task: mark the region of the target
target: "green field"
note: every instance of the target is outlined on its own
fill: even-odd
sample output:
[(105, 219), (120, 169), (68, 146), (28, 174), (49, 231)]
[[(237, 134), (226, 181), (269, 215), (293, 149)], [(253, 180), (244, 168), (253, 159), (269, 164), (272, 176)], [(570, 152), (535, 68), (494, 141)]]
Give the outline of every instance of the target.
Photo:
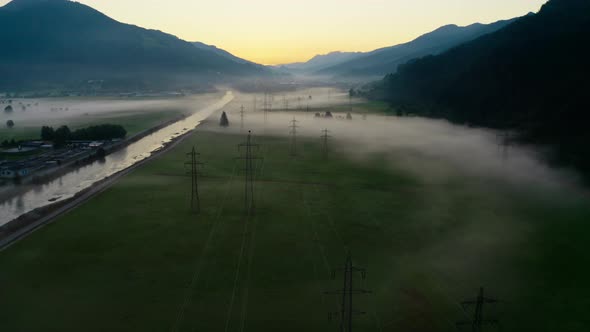
[[(392, 113), (390, 105), (384, 102), (376, 101), (368, 101), (361, 99), (354, 99), (354, 101), (350, 104), (340, 101), (329, 106), (314, 106), (309, 108), (309, 113), (325, 113), (326, 111), (330, 111), (334, 113), (338, 113), (345, 114), (351, 111), (355, 114), (383, 114)], [(304, 104), (301, 108), (292, 105), (290, 109), (288, 110), (280, 106), (272, 111), (301, 111), (305, 112), (308, 110)]]
[(13, 139), (17, 141), (22, 140), (39, 139), (42, 126), (47, 125), (52, 126), (56, 128), (62, 125), (66, 125), (72, 130), (89, 127), (89, 126), (103, 124), (115, 124), (123, 126), (128, 131), (128, 137), (156, 126), (160, 124), (177, 118), (186, 113), (180, 110), (164, 110), (162, 111), (150, 111), (143, 112), (139, 111), (82, 116), (78, 118), (39, 122), (33, 121), (27, 121), (23, 123), (16, 123), (15, 127), (10, 129), (0, 122), (0, 142)]
[[(206, 125), (173, 150), (133, 172), (104, 193), (0, 254), (0, 331), (338, 331), (338, 321), (329, 321), (327, 313), (338, 310), (341, 298), (323, 292), (342, 288), (341, 273), (332, 281), (330, 271), (343, 265), (349, 251), (356, 265), (368, 269), (365, 281), (355, 274), (355, 286), (372, 290), (371, 294), (354, 296), (355, 307), (368, 313), (354, 318), (355, 331), (456, 331), (455, 322), (467, 318), (458, 303), (475, 296), (480, 285), (503, 301), (485, 311), (501, 321), (503, 331), (582, 331), (590, 329), (590, 318), (585, 314), (590, 304), (589, 270), (590, 252), (585, 244), (590, 236), (590, 205), (587, 197), (571, 193), (556, 194), (457, 173), (436, 182), (395, 166), (400, 155), (373, 155), (370, 160), (357, 161), (335, 151), (325, 160), (318, 140), (302, 140), (299, 158), (289, 157), (289, 139), (280, 137), (257, 137), (263, 162), (257, 164), (255, 216), (246, 219), (243, 213), (243, 179), (236, 146), (245, 137), (209, 132)], [(184, 169), (185, 154), (195, 144), (206, 164), (200, 181), (203, 212), (199, 216), (189, 213), (190, 184)]]

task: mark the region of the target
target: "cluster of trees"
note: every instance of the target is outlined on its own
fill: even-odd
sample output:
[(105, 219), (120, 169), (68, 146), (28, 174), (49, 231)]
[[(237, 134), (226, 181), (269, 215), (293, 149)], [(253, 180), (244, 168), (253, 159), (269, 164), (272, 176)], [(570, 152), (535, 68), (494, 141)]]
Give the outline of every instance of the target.
[(121, 125), (104, 124), (76, 130), (72, 132), (67, 126), (62, 126), (56, 129), (49, 126), (43, 126), (41, 130), (41, 138), (44, 140), (53, 141), (57, 146), (62, 145), (67, 141), (72, 140), (102, 140), (121, 139), (125, 137), (127, 133), (125, 129)]
[(19, 145), (19, 142), (18, 142), (13, 139), (11, 140), (5, 140), (0, 144), (3, 148), (7, 148), (16, 147)]
[(548, 143), (556, 147), (558, 159), (573, 164), (590, 174), (590, 150), (585, 148), (590, 142), (587, 125), (590, 121), (590, 102), (587, 96), (590, 86), (588, 76), (590, 65), (587, 56), (590, 52), (590, 45), (586, 41), (590, 36), (590, 0), (550, 0), (537, 14), (524, 17), (498, 31), (461, 45), (442, 54), (414, 60), (399, 67), (397, 73), (389, 75), (367, 93), (369, 97), (387, 101), (403, 113), (442, 118), (463, 124), (517, 130), (531, 142)]

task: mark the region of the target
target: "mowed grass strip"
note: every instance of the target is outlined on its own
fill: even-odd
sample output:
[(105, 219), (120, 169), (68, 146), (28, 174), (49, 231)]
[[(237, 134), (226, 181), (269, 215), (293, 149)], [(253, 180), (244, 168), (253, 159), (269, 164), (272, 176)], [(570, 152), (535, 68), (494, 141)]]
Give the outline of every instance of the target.
[[(438, 181), (423, 181), (417, 174), (395, 167), (395, 151), (387, 158), (377, 155), (362, 161), (353, 161), (335, 150), (327, 160), (322, 157), (320, 140), (302, 140), (299, 158), (290, 158), (288, 137), (256, 137), (263, 160), (256, 178), (256, 215), (244, 218), (242, 165), (235, 159), (244, 136), (207, 132), (207, 124), (173, 150), (131, 173), (110, 189), (0, 254), (0, 327), (5, 331), (337, 331), (338, 321), (330, 322), (327, 313), (338, 310), (341, 298), (324, 293), (342, 287), (341, 273), (331, 280), (331, 270), (342, 266), (349, 251), (356, 265), (367, 269), (367, 280), (355, 275), (355, 286), (372, 290), (372, 294), (355, 296), (355, 307), (368, 313), (355, 319), (356, 331), (455, 331), (455, 321), (465, 318), (458, 302), (476, 295), (477, 288), (484, 284), (491, 294), (507, 300), (499, 312), (507, 331), (520, 330), (538, 319), (538, 313), (553, 313), (538, 324), (538, 331), (570, 319), (568, 331), (587, 326), (583, 318), (569, 318), (569, 310), (549, 301), (556, 299), (580, 306), (588, 302), (590, 290), (575, 289), (568, 281), (579, 282), (588, 274), (587, 268), (574, 269), (575, 263), (589, 258), (582, 241), (590, 233), (585, 223), (590, 214), (585, 198), (550, 198), (487, 179), (465, 178), (461, 174)], [(200, 180), (202, 214), (190, 213), (190, 180), (185, 171), (186, 154), (195, 144), (204, 163)], [(569, 278), (555, 269), (579, 273)]]

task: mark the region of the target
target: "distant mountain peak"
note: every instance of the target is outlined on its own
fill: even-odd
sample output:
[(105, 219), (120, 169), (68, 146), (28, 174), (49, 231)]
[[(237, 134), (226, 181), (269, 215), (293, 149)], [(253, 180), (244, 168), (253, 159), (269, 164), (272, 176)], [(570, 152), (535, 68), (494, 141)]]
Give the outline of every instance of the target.
[(311, 59), (308, 61), (312, 61), (324, 58), (330, 57), (349, 56), (357, 54), (361, 54), (363, 52), (349, 52), (337, 51), (333, 51), (325, 54), (318, 54), (316, 55)]
[(8, 3), (3, 7), (0, 8), (13, 9), (20, 9), (44, 3), (62, 3), (71, 2), (68, 0), (12, 0), (12, 1)]
[(103, 80), (113, 89), (143, 86), (148, 87), (179, 86), (184, 87), (202, 84), (203, 80), (215, 80), (239, 76), (265, 74), (265, 68), (233, 58), (219, 49), (211, 47), (200, 49), (189, 43), (169, 34), (119, 22), (88, 6), (75, 1), (63, 0), (14, 0), (0, 9), (0, 36), (3, 46), (0, 51), (0, 89), (30, 89), (52, 87), (80, 88), (88, 80)]
[(448, 25), (444, 25), (432, 31), (433, 32), (445, 30), (454, 29), (459, 28), (459, 26), (455, 24), (446, 24)]
[(466, 26), (460, 26), (456, 24), (450, 24), (442, 26), (432, 31), (422, 35), (409, 42), (388, 47), (381, 48), (361, 55), (354, 58), (329, 67), (326, 67), (315, 73), (321, 76), (328, 75), (346, 77), (356, 77), (366, 79), (371, 79), (391, 73), (396, 72), (399, 65), (407, 62), (413, 59), (429, 55), (438, 54), (462, 43), (475, 39), (480, 36), (498, 30), (516, 20), (516, 19), (498, 21), (488, 24), (476, 23)]

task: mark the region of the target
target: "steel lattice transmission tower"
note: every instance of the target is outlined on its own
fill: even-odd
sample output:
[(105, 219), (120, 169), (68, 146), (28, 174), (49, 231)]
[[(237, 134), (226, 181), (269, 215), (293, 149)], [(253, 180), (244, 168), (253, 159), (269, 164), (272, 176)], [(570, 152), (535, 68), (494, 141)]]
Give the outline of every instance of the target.
[(271, 94), (267, 92), (265, 92), (264, 97), (264, 122), (265, 126), (267, 125), (268, 121), (268, 112), (270, 112), (272, 108), (272, 104), (273, 98)]
[(329, 148), (329, 144), (328, 146), (330, 135), (329, 136), (330, 131), (328, 129), (324, 129), (323, 131), (322, 129), (322, 137), (321, 135), (322, 143), (322, 150), (324, 158), (326, 159), (328, 158)]
[(297, 129), (300, 127), (297, 125), (298, 121), (294, 118), (290, 122), (290, 127), (289, 125), (290, 130), (291, 140), (291, 147), (290, 152), (291, 156), (297, 156)]
[(199, 155), (201, 154), (197, 153), (195, 148), (193, 145), (192, 151), (186, 154), (188, 158), (189, 156), (189, 161), (184, 164), (189, 167), (189, 172), (191, 176), (191, 210), (196, 213), (200, 213), (200, 199), (198, 185), (198, 166), (204, 164), (197, 160)]
[(258, 150), (260, 145), (252, 143), (252, 134), (249, 130), (246, 142), (238, 145), (238, 148), (242, 155), (236, 159), (244, 161), (245, 166), (244, 170), (245, 174), (245, 187), (244, 202), (245, 214), (248, 216), (253, 215), (255, 209), (254, 190), (254, 181), (255, 173), (254, 160), (260, 160), (263, 158), (255, 157), (253, 151), (254, 149)]
[(478, 295), (475, 300), (467, 301), (462, 302), (461, 304), (464, 310), (470, 307), (474, 307), (474, 313), (472, 321), (462, 321), (457, 323), (457, 327), (467, 326), (471, 326), (471, 332), (479, 332), (483, 331), (484, 326), (494, 325), (498, 325), (498, 320), (494, 319), (484, 319), (484, 304), (494, 304), (499, 301), (495, 299), (484, 297), (484, 289), (485, 288), (481, 287)]
[(244, 127), (244, 123), (245, 109), (243, 105), (242, 104), (240, 111), (240, 116), (241, 122), (240, 131), (242, 132)]
[(358, 294), (367, 294), (372, 292), (362, 289), (355, 289), (353, 285), (353, 279), (355, 272), (360, 272), (363, 280), (366, 278), (366, 270), (361, 268), (354, 267), (352, 261), (351, 255), (349, 253), (344, 267), (339, 269), (332, 270), (332, 279), (335, 279), (337, 272), (343, 272), (344, 276), (343, 288), (337, 291), (327, 292), (325, 294), (336, 295), (342, 295), (340, 312), (336, 312), (330, 313), (330, 318), (334, 315), (340, 316), (340, 332), (352, 332), (352, 323), (354, 315), (365, 314), (365, 312), (355, 310), (353, 307), (353, 295)]
[(287, 112), (289, 109), (289, 101), (286, 96), (286, 95), (283, 94), (283, 100), (284, 108)]

